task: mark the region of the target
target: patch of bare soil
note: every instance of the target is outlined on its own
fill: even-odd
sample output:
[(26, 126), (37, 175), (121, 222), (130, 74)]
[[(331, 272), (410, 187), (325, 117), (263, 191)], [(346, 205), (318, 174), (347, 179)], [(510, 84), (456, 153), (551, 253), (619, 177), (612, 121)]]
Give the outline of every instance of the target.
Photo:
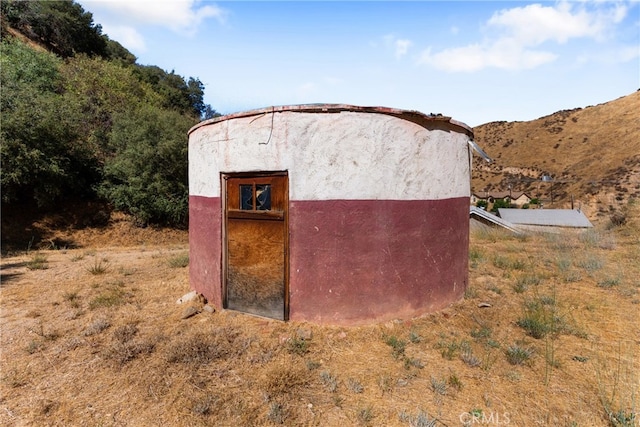
[(266, 426), (273, 425), (470, 426), (474, 425), (555, 426), (638, 425), (640, 402), (640, 262), (640, 208), (629, 207), (624, 225), (610, 229), (604, 227), (584, 233), (543, 234), (518, 237), (494, 231), (472, 233), (470, 251), (470, 286), (464, 299), (443, 311), (419, 318), (357, 327), (337, 327), (264, 319), (229, 311), (207, 312), (201, 302), (192, 303), (198, 314), (182, 320), (186, 305), (175, 301), (189, 290), (186, 240), (136, 241), (127, 247), (108, 244), (119, 239), (108, 234), (92, 240), (93, 230), (84, 230), (83, 238), (103, 244), (83, 244), (78, 248), (23, 252), (2, 258), (0, 362), (0, 424), (10, 426), (45, 425), (85, 425)]

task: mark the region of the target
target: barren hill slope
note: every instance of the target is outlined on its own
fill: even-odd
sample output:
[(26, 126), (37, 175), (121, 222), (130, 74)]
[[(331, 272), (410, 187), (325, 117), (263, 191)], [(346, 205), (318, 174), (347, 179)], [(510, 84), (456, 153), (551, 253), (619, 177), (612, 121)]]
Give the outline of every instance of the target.
[[(640, 90), (627, 96), (599, 105), (562, 111), (527, 122), (491, 122), (474, 128), (476, 142), (495, 160), (490, 165), (475, 157), (472, 179), (472, 192), (479, 193), (490, 191), (507, 191), (510, 185), (514, 192), (525, 191), (532, 197), (539, 197), (546, 207), (570, 207), (572, 198), (576, 207), (581, 206), (592, 219), (615, 210), (632, 198), (640, 198), (640, 108)], [(552, 181), (542, 182), (543, 175), (551, 177)]]

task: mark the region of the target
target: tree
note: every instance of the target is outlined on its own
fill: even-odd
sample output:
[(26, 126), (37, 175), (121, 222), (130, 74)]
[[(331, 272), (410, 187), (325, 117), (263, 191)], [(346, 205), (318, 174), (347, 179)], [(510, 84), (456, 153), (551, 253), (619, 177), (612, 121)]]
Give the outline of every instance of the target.
[[(2, 203), (35, 202), (40, 206), (51, 206), (69, 199), (103, 197), (117, 209), (133, 214), (139, 224), (155, 223), (182, 226), (186, 224), (188, 199), (187, 178), (187, 130), (204, 117), (213, 117), (219, 114), (203, 101), (204, 86), (199, 79), (191, 77), (187, 81), (173, 71), (168, 73), (158, 67), (136, 65), (134, 56), (120, 44), (101, 34), (101, 26), (93, 24), (92, 15), (70, 0), (50, 2), (1, 0), (0, 4), (2, 36), (0, 62), (0, 112), (3, 116), (0, 131), (0, 147)], [(44, 52), (12, 36), (15, 29), (51, 51)]]
[(36, 201), (39, 206), (51, 205), (68, 193), (86, 195), (91, 192), (92, 179), (96, 177), (96, 165), (89, 150), (81, 144), (81, 130), (76, 126), (74, 106), (63, 101), (61, 76), (58, 71), (61, 63), (54, 55), (33, 50), (22, 43), (3, 41), (1, 45), (0, 82), (2, 89), (0, 100), (0, 112), (2, 116), (2, 126), (0, 130), (0, 157), (2, 164), (2, 201), (6, 203), (22, 201)]
[(132, 65), (136, 63), (137, 58), (130, 52), (125, 48), (118, 42), (114, 40), (110, 40), (106, 35), (107, 41), (107, 46), (106, 50), (107, 52), (108, 58), (114, 61), (118, 61), (126, 65)]
[(184, 78), (172, 71), (168, 73), (156, 66), (136, 66), (136, 73), (142, 81), (151, 85), (155, 91), (163, 97), (163, 108), (177, 110), (182, 113), (191, 115), (199, 119), (205, 114), (207, 105), (203, 102), (204, 86), (199, 79), (190, 77), (187, 83)]
[(102, 35), (101, 25), (94, 25), (92, 13), (87, 12), (78, 4), (70, 0), (46, 1), (27, 1), (3, 0), (1, 8), (2, 16), (10, 25), (19, 30), (33, 41), (43, 44), (51, 51), (64, 58), (82, 53), (92, 56), (96, 55), (107, 58), (107, 38)]
[(219, 117), (222, 115), (219, 113), (210, 106), (212, 105), (207, 104), (206, 103), (204, 112), (202, 118), (203, 120), (207, 120), (212, 118)]
[(497, 212), (499, 208), (507, 208), (511, 207), (511, 205), (510, 201), (507, 197), (506, 199), (496, 199), (493, 204), (493, 206), (491, 210), (493, 212)]
[(65, 102), (71, 105), (77, 105), (78, 112), (76, 119), (83, 130), (84, 144), (92, 150), (99, 161), (103, 162), (113, 154), (109, 145), (109, 136), (115, 121), (114, 116), (118, 113), (134, 109), (143, 104), (147, 104), (160, 109), (162, 105), (162, 97), (156, 93), (150, 86), (140, 82), (132, 67), (124, 65), (120, 62), (109, 61), (98, 58), (91, 58), (84, 55), (80, 55), (72, 59), (67, 60), (61, 70), (63, 81)]
[(105, 178), (98, 190), (100, 195), (104, 197), (119, 210), (132, 214), (140, 225), (155, 223), (176, 226), (183, 226), (187, 223), (188, 207), (188, 186), (187, 131), (197, 121), (173, 111), (161, 110), (145, 105), (138, 109), (121, 114), (116, 117), (110, 140), (114, 156), (105, 165)]
[(486, 209), (488, 205), (488, 202), (485, 200), (478, 200), (476, 204), (477, 207), (482, 209)]

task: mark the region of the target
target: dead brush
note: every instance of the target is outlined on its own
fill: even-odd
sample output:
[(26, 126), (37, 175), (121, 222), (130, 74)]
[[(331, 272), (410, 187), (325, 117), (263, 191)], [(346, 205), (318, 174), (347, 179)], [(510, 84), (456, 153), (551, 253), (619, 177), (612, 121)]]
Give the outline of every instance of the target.
[(129, 323), (115, 329), (112, 334), (113, 341), (105, 350), (103, 354), (106, 358), (114, 361), (121, 366), (143, 354), (150, 354), (154, 351), (156, 343), (159, 339), (143, 339), (133, 340), (138, 332), (137, 324)]
[(166, 353), (167, 361), (171, 363), (181, 363), (191, 365), (198, 365), (216, 360), (237, 356), (244, 354), (248, 348), (249, 342), (240, 335), (240, 332), (228, 326), (216, 328), (210, 332), (196, 332), (180, 338), (169, 343)]
[(269, 406), (269, 410), (267, 416), (270, 421), (276, 424), (284, 424), (288, 417), (288, 411), (285, 405), (281, 403), (277, 402), (271, 402)]
[(63, 299), (68, 302), (69, 302), (69, 305), (73, 308), (80, 308), (81, 304), (79, 300), (79, 296), (78, 292), (67, 292), (63, 294)]
[(294, 396), (304, 389), (308, 388), (313, 382), (313, 375), (301, 362), (297, 362), (291, 359), (286, 358), (278, 361), (268, 366), (259, 382), (260, 386), (269, 398), (273, 400), (284, 395)]
[(110, 322), (105, 318), (98, 318), (91, 323), (84, 331), (83, 334), (86, 336), (90, 336), (98, 334), (105, 330), (111, 326)]
[(375, 414), (372, 407), (370, 406), (365, 406), (367, 407), (358, 408), (356, 417), (360, 425), (368, 425), (372, 422), (375, 417)]
[(8, 385), (9, 387), (14, 388), (22, 387), (30, 383), (31, 373), (27, 370), (20, 370), (14, 367), (15, 368), (7, 369), (5, 368), (1, 378), (2, 382)]
[(139, 341), (122, 343), (115, 341), (112, 345), (107, 348), (103, 354), (108, 359), (115, 361), (117, 364), (122, 365), (137, 358), (138, 356), (153, 353), (156, 345), (155, 341)]

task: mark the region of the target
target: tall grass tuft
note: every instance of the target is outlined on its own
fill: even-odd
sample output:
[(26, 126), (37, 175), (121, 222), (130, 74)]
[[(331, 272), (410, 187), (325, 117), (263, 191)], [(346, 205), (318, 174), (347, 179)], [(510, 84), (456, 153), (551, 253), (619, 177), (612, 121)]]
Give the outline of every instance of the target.
[(108, 262), (104, 259), (100, 259), (96, 257), (94, 260), (93, 264), (89, 265), (87, 268), (87, 270), (90, 274), (95, 275), (101, 275), (105, 274), (109, 270), (108, 266)]
[(601, 404), (610, 426), (615, 427), (635, 427), (639, 421), (640, 407), (640, 370), (637, 364), (638, 356), (634, 349), (635, 345), (619, 342), (616, 350), (606, 351), (602, 354), (597, 354), (597, 359), (595, 364), (596, 372), (596, 383)]
[(184, 268), (188, 266), (189, 264), (189, 253), (184, 253), (171, 257), (168, 261), (168, 265), (172, 268)]
[(531, 286), (535, 286), (539, 285), (542, 281), (541, 277), (537, 275), (525, 275), (518, 278), (513, 286), (513, 290), (517, 293), (522, 293), (528, 290)]
[(35, 253), (27, 263), (27, 268), (31, 270), (43, 270), (48, 268), (48, 261), (46, 256), (42, 254), (38, 253)]

